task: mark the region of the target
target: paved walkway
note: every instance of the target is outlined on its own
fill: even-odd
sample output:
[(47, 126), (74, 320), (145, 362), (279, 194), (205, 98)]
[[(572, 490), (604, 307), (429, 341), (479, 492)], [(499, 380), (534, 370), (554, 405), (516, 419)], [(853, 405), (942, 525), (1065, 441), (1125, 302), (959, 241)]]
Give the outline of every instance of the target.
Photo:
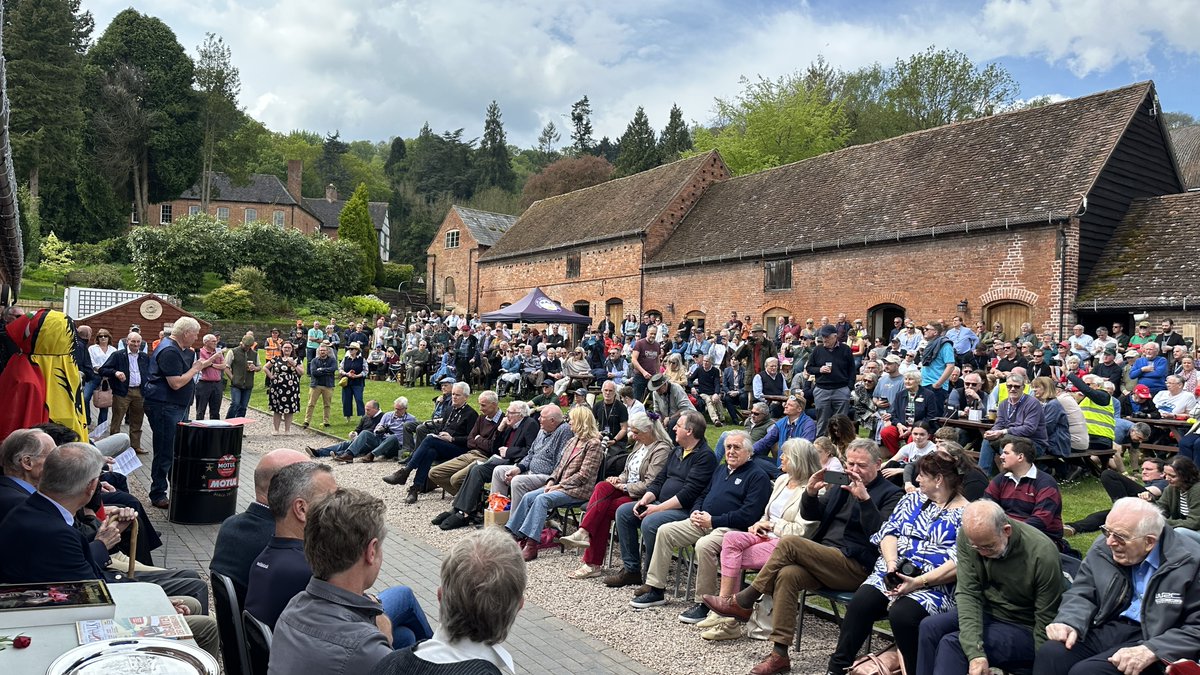
[[(627, 656), (527, 601), (505, 645), (521, 673), (654, 673)], [(385, 548), (385, 560), (374, 591), (401, 584), (409, 586), (425, 609), (432, 626), (437, 627), (437, 605), (436, 592), (441, 556), (439, 552), (424, 542), (392, 529), (389, 534)], [(220, 525), (177, 525), (166, 520), (166, 512), (149, 506), (144, 491), (150, 484), (149, 455), (141, 455), (144, 466), (132, 474), (131, 488), (147, 505), (151, 518), (162, 535), (163, 547), (155, 552), (155, 562), (161, 566), (199, 569), (206, 576)], [(251, 451), (242, 454), (238, 511), (244, 510), (253, 499), (253, 473), (261, 454)], [(143, 443), (148, 450), (151, 443), (150, 425), (144, 424)], [(302, 447), (303, 440), (293, 436), (288, 442), (295, 447)]]

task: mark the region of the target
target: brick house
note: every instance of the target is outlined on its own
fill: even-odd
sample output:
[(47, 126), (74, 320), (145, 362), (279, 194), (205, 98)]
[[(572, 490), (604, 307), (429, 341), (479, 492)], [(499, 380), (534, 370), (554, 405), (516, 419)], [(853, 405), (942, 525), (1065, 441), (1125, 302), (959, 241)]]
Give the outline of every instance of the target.
[[(256, 221), (267, 221), (282, 229), (295, 229), (307, 235), (320, 232), (333, 239), (337, 238), (338, 216), (346, 202), (338, 199), (337, 189), (328, 185), (325, 198), (304, 198), (301, 193), (302, 163), (298, 160), (288, 160), (287, 186), (277, 176), (269, 174), (251, 174), (246, 185), (235, 185), (228, 175), (220, 172), (213, 172), (208, 214), (233, 226)], [(179, 217), (201, 212), (200, 187), (197, 183), (174, 200), (150, 205), (149, 212), (155, 224), (168, 224)], [(379, 239), (381, 259), (386, 262), (390, 256), (391, 228), (387, 202), (369, 202), (369, 210)], [(131, 215), (131, 225), (138, 225), (136, 210)]]
[[(517, 220), (517, 216), (487, 212), (454, 205), (448, 212), (427, 249), (426, 289), (429, 303), (442, 303), (445, 308), (465, 311), (469, 313), (481, 311), (478, 298), (479, 288), (478, 267), (480, 256), (490, 249), (511, 226)], [(485, 310), (495, 309), (487, 306)]]
[(598, 320), (604, 314), (619, 323), (627, 311), (639, 312), (645, 306), (641, 266), (658, 252), (709, 186), (731, 176), (719, 154), (714, 151), (664, 165), (644, 172), (535, 202), (479, 261), (479, 308), (489, 311), (518, 300), (535, 285), (564, 307)]
[[(968, 323), (1001, 321), (1011, 331), (1026, 321), (1058, 333), (1075, 322), (1077, 290), (1106, 256), (1105, 249), (1134, 199), (1181, 192), (1185, 188), (1159, 110), (1153, 84), (1146, 82), (1065, 102), (958, 123), (830, 153), (747, 176), (696, 182), (675, 223), (656, 231), (627, 214), (660, 206), (637, 193), (617, 194), (612, 182), (560, 197), (552, 225), (536, 228), (534, 237), (514, 237), (535, 214), (536, 203), (481, 261), (482, 306), (510, 300), (538, 284), (566, 306), (610, 307), (623, 300), (628, 308), (659, 312), (669, 324), (712, 317), (722, 324), (732, 310), (773, 327), (783, 316), (834, 317), (840, 312), (867, 319), (869, 333), (884, 334), (898, 315), (938, 320), (960, 313)], [(609, 243), (584, 247), (570, 240), (594, 223), (613, 222), (609, 229), (633, 231), (623, 252)], [(595, 280), (563, 266), (567, 251), (584, 254), (579, 269), (590, 271)], [(640, 182), (655, 171), (678, 171), (679, 162), (622, 180)], [(579, 194), (602, 189), (615, 191), (601, 200)], [(703, 160), (724, 167), (715, 152)]]
[[(157, 339), (159, 331), (170, 327), (178, 318), (185, 316), (196, 318), (190, 313), (158, 295), (148, 293), (137, 298), (129, 300), (92, 314), (75, 320), (77, 325), (89, 325), (92, 329), (93, 335), (100, 329), (107, 329), (113, 337), (114, 346), (128, 334), (130, 326), (137, 323), (143, 336), (150, 344)], [(200, 325), (200, 337), (212, 331), (212, 324), (206, 321), (197, 319)]]

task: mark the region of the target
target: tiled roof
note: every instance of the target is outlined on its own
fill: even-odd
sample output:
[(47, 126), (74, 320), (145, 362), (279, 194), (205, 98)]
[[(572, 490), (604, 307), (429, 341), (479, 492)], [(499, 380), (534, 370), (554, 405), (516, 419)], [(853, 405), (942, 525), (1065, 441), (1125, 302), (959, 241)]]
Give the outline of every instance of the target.
[[(276, 176), (268, 174), (251, 174), (247, 185), (234, 185), (227, 174), (220, 172), (213, 172), (211, 186), (212, 194), (211, 201), (218, 201), (281, 205), (295, 205), (296, 201), (288, 192), (282, 181)], [(190, 188), (181, 195), (179, 199), (201, 199), (200, 187), (198, 183)]]
[(1189, 244), (1200, 230), (1200, 190), (1178, 194), (1136, 199), (1106, 247), (1098, 265), (1077, 296), (1076, 307), (1080, 309), (1105, 308), (1180, 307), (1187, 300), (1188, 304), (1200, 306), (1200, 290), (1195, 283), (1195, 249)]
[(702, 166), (711, 159), (713, 153), (706, 153), (658, 167), (636, 174), (535, 202), (517, 220), (499, 241), (479, 259), (486, 260), (627, 235), (632, 236), (642, 233), (656, 220)]
[(481, 211), (456, 205), (452, 207), (466, 226), (477, 243), (482, 246), (493, 246), (505, 232), (509, 230), (518, 217), (510, 215)]
[(1186, 189), (1191, 190), (1200, 189), (1200, 125), (1192, 125), (1171, 130), (1171, 139)]
[[(329, 200), (325, 198), (303, 198), (303, 207), (315, 216), (321, 223), (321, 227), (336, 229), (339, 224), (339, 216), (345, 205), (347, 200)], [(384, 202), (368, 202), (368, 209), (376, 230), (382, 231), (387, 214), (388, 204)]]
[(846, 244), (888, 240), (940, 228), (1041, 221), (1075, 213), (1140, 104), (1152, 91), (1152, 83), (1147, 82), (1055, 104), (962, 122), (837, 151), (762, 172), (727, 180), (710, 186), (649, 266), (677, 265), (708, 258), (743, 257)]

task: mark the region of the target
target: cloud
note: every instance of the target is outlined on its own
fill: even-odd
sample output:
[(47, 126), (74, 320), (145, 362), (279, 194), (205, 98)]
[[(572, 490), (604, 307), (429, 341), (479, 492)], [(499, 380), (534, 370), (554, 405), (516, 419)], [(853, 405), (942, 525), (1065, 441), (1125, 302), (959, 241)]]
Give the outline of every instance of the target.
[[(1168, 0), (1114, 1), (989, 0), (968, 4), (927, 1), (855, 11), (840, 6), (747, 4), (700, 0), (684, 4), (660, 0), (610, 0), (603, 3), (485, 2), (466, 0), (157, 0), (143, 8), (166, 21), (191, 51), (209, 30), (224, 37), (242, 74), (242, 104), (272, 130), (303, 128), (323, 133), (339, 128), (344, 138), (382, 140), (395, 135), (414, 136), (427, 120), (435, 130), (464, 128), (466, 138), (479, 137), (487, 104), (499, 101), (510, 143), (531, 147), (544, 123), (553, 120), (568, 143), (570, 105), (586, 93), (592, 104), (595, 136), (619, 137), (639, 104), (657, 129), (664, 127), (671, 104), (679, 104), (688, 120), (708, 121), (714, 97), (736, 96), (740, 75), (774, 77), (803, 68), (821, 54), (843, 70), (877, 62), (888, 64), (933, 45), (958, 49), (980, 62), (1015, 57), (1040, 59), (1067, 80), (1125, 67), (1137, 78), (1153, 72), (1158, 52), (1195, 58), (1200, 27), (1195, 3)], [(84, 8), (96, 13), (98, 34), (128, 0), (84, 0)], [(1068, 90), (1072, 87), (1038, 83), (1046, 90)]]

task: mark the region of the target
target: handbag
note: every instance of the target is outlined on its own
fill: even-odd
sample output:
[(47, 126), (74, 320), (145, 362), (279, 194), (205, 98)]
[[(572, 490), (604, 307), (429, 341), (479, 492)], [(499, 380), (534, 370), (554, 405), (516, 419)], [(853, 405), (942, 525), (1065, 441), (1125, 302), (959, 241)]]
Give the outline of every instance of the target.
[(102, 378), (99, 387), (93, 392), (92, 403), (97, 409), (107, 409), (112, 407), (113, 401), (113, 394), (107, 378)]
[(338, 381), (338, 386), (344, 388), (349, 385), (349, 377), (344, 375)]
[(769, 640), (773, 629), (773, 595), (764, 595), (755, 606), (747, 623), (746, 634), (751, 639), (763, 641)]
[(847, 671), (848, 675), (905, 675), (905, 671), (902, 658), (897, 647), (894, 645), (883, 650), (863, 656), (856, 660)]

